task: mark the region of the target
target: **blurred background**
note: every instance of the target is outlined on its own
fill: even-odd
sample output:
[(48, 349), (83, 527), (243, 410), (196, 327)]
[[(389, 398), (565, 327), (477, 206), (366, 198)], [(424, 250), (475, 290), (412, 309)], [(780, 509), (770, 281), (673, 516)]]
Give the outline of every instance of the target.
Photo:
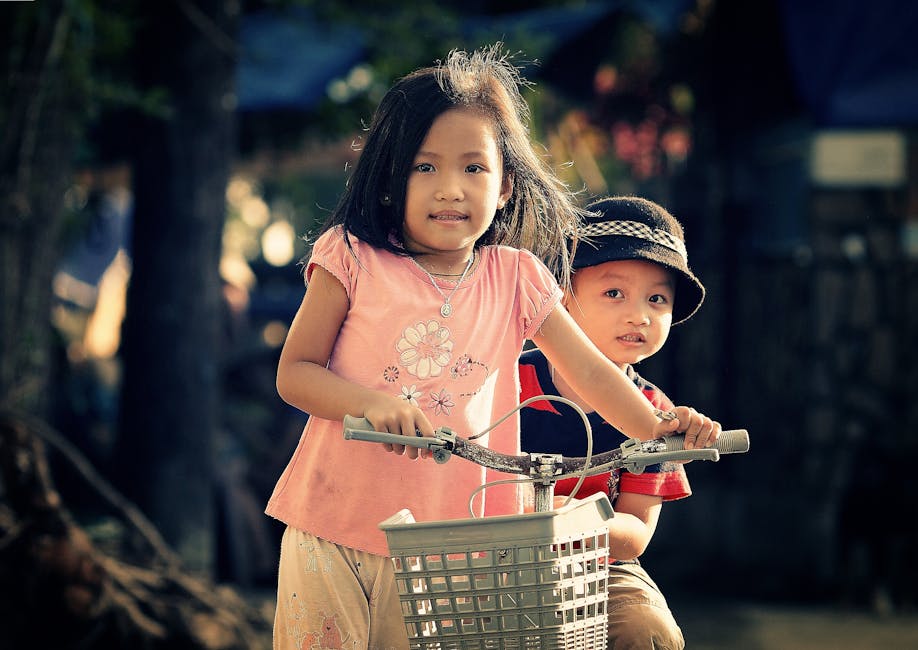
[[(639, 371), (673, 397), (751, 435), (750, 453), (688, 468), (695, 496), (668, 505), (644, 562), (668, 595), (693, 647), (816, 647), (740, 636), (720, 638), (705, 602), (756, 603), (855, 614), (880, 623), (860, 647), (906, 647), (900, 617), (914, 616), (918, 586), (915, 455), (918, 450), (918, 46), (918, 15), (907, 0), (764, 0), (740, 3), (721, 0), (430, 2), (267, 0), (175, 0), (164, 2), (71, 0), (1, 3), (0, 196), (0, 614), (10, 645), (51, 615), (66, 624), (40, 629), (58, 647), (119, 647), (125, 637), (155, 647), (257, 647), (266, 637), (281, 529), (261, 512), (307, 418), (279, 401), (274, 388), (276, 358), (304, 289), (299, 261), (344, 187), (374, 106), (395, 78), (447, 54), (502, 40), (529, 81), (534, 137), (560, 174), (586, 201), (599, 194), (639, 194), (665, 205), (685, 226), (691, 265), (709, 290), (704, 307)], [(770, 626), (752, 615), (736, 624)]]

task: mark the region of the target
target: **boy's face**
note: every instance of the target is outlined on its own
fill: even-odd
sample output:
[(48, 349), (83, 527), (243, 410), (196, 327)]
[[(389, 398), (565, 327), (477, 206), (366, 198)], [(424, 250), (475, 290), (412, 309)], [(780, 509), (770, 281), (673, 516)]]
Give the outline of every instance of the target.
[(633, 364), (651, 356), (663, 346), (670, 330), (675, 296), (675, 283), (671, 272), (661, 265), (641, 260), (609, 261), (595, 266), (578, 269), (573, 276), (571, 293), (565, 296), (564, 304), (572, 316), (588, 336), (607, 357), (618, 365)]

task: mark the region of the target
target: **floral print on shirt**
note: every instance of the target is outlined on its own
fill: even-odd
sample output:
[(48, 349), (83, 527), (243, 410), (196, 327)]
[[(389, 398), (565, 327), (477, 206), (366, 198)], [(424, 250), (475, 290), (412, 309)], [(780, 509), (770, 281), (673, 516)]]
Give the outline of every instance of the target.
[(451, 396), (445, 388), (437, 392), (432, 392), (430, 395), (430, 400), (429, 407), (434, 409), (434, 412), (438, 415), (442, 414), (449, 415), (450, 413), (450, 409), (455, 406)]
[(422, 397), (422, 392), (418, 391), (416, 385), (412, 384), (411, 386), (402, 386), (400, 398), (410, 403), (412, 406), (419, 407), (418, 398)]
[(400, 355), (400, 362), (409, 373), (420, 379), (439, 376), (445, 367), (451, 360), (453, 345), (448, 328), (439, 324), (437, 320), (431, 320), (426, 323), (420, 322), (413, 326), (406, 327), (396, 347)]
[[(397, 388), (396, 396), (416, 407), (432, 411), (437, 415), (450, 415), (458, 397), (465, 398), (475, 395), (489, 374), (487, 364), (474, 360), (466, 353), (454, 356), (454, 345), (449, 327), (435, 319), (412, 324), (404, 328), (395, 345), (398, 361), (385, 367), (382, 371), (383, 380)], [(442, 376), (445, 381), (462, 382), (454, 389), (441, 384), (437, 390), (432, 390), (425, 396), (417, 382), (409, 383), (410, 379), (425, 380)]]

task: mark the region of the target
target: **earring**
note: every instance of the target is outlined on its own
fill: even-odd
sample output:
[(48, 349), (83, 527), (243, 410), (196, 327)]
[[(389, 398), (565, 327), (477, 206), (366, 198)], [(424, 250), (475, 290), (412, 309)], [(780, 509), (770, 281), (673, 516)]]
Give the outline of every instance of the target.
[(388, 193), (383, 193), (380, 198), (380, 204), (386, 207), (391, 206), (392, 201), (391, 200), (391, 195)]

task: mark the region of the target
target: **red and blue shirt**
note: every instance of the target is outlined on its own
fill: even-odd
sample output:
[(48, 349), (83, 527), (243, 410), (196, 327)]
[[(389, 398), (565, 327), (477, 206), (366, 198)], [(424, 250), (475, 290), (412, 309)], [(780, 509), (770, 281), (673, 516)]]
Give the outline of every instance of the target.
[[(582, 419), (572, 407), (557, 401), (542, 400), (534, 402), (521, 410), (521, 447), (524, 452), (542, 452), (577, 457), (586, 456), (587, 439)], [(648, 466), (642, 474), (633, 474), (623, 470), (618, 478), (610, 473), (587, 477), (576, 496), (582, 498), (598, 492), (604, 492), (613, 500), (620, 491), (661, 497), (664, 502), (690, 496), (691, 490), (683, 464), (663, 463)], [(539, 395), (560, 395), (551, 378), (548, 361), (538, 348), (524, 352), (520, 357), (519, 370), (521, 390), (520, 401)], [(622, 433), (604, 421), (598, 413), (592, 412), (587, 415), (593, 431), (594, 453), (606, 451), (617, 447), (627, 439)], [(656, 408), (669, 411), (674, 406), (666, 395), (655, 386), (646, 381), (629, 365), (624, 369), (628, 376)], [(555, 487), (555, 495), (568, 495), (577, 481), (575, 477), (558, 481)]]

